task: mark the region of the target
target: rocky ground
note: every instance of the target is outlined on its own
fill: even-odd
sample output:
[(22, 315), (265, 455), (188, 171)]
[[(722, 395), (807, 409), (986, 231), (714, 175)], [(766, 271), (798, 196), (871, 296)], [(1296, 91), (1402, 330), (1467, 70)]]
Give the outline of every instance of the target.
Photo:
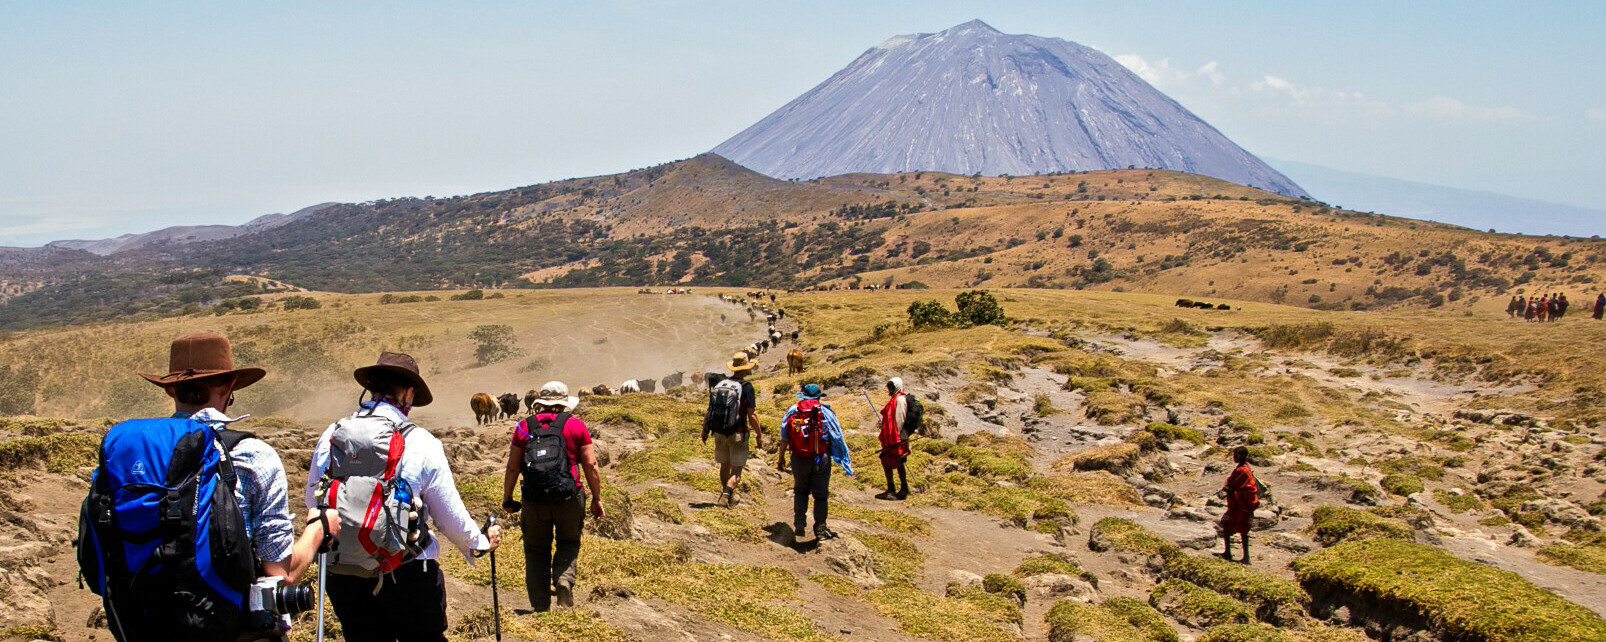
[[(1527, 389), (1445, 377), (1422, 363), (1379, 364), (1315, 353), (1267, 349), (1256, 336), (1230, 329), (1169, 334), (1033, 326), (885, 335), (877, 341), (847, 341), (825, 329), (825, 313), (800, 306), (811, 372), (787, 377), (781, 348), (760, 357), (761, 419), (772, 429), (801, 381), (824, 381), (855, 446), (858, 477), (833, 477), (833, 540), (792, 542), (790, 477), (774, 469), (773, 434), (751, 463), (738, 507), (715, 506), (717, 483), (708, 448), (695, 439), (702, 393), (691, 386), (662, 393), (587, 399), (579, 411), (597, 433), (611, 516), (591, 526), (582, 557), (579, 609), (540, 616), (513, 613), (524, 601), (518, 540), (510, 535), (497, 569), (507, 639), (561, 640), (854, 639), (895, 640), (1362, 640), (1526, 639), (1470, 636), (1381, 608), (1330, 609), (1331, 595), (1311, 602), (1289, 565), (1346, 540), (1407, 539), (1441, 548), (1457, 558), (1508, 571), (1587, 610), (1569, 615), (1592, 627), (1606, 611), (1606, 577), (1589, 563), (1601, 530), (1601, 437), (1530, 412), (1500, 409), (1499, 399)], [(11, 419), (0, 436), (5, 521), (0, 524), (0, 639), (108, 640), (95, 597), (78, 587), (70, 544), (100, 425)], [(875, 414), (861, 393), (884, 402), (881, 380), (901, 375), (928, 406), (928, 428), (910, 461), (914, 492), (906, 502), (877, 500), (882, 478), (874, 453)], [(1230, 468), (1227, 449), (1249, 445), (1258, 474), (1273, 489), (1256, 516), (1252, 563), (1231, 582), (1203, 562), (1221, 546), (1212, 526), (1224, 508), (1215, 495)], [(427, 426), (446, 442), (467, 501), (479, 511), (496, 506), (510, 420), (484, 426)], [(491, 591), (487, 565), (448, 560), (450, 610), (456, 639), (489, 640)], [(319, 425), (271, 418), (251, 426), (280, 451), (291, 471), (303, 470)], [(1261, 585), (1299, 593), (1293, 610), (1259, 600)], [(1147, 546), (1116, 533), (1119, 527), (1159, 536)], [(296, 637), (309, 640), (309, 622), (302, 618)], [(1146, 609), (1111, 624), (1099, 619)]]

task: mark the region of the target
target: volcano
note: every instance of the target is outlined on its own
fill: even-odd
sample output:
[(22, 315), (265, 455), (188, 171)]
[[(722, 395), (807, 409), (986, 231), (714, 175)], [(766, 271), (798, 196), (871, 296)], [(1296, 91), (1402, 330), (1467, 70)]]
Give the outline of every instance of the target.
[(925, 170), (966, 174), (1011, 175), (1135, 167), (1162, 168), (1202, 174), (1293, 196), (1307, 196), (1299, 186), (1105, 54), (1086, 46), (1056, 38), (1005, 34), (976, 19), (938, 33), (896, 36), (870, 49), (832, 77), (716, 147), (712, 152), (775, 178), (804, 179), (859, 172), (878, 173)]

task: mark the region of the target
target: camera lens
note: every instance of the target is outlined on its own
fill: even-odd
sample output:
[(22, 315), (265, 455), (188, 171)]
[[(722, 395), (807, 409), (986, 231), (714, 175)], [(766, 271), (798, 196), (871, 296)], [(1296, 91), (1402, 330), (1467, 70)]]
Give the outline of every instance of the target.
[(310, 610), (313, 606), (313, 590), (311, 586), (303, 585), (281, 585), (276, 589), (274, 598), (275, 612), (281, 614), (293, 614)]

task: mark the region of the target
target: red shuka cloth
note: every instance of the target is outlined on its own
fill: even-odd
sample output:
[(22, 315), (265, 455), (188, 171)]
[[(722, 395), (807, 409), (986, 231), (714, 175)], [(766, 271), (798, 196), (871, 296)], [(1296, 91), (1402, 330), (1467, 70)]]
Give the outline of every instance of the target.
[(1258, 487), (1252, 470), (1247, 462), (1239, 466), (1229, 475), (1225, 487), (1227, 494), (1227, 510), (1220, 520), (1220, 525), (1224, 534), (1245, 533), (1249, 532), (1254, 510), (1258, 505)]
[(881, 424), (879, 436), (879, 442), (883, 448), (880, 454), (880, 460), (885, 468), (895, 468), (904, 462), (910, 451), (907, 441), (903, 439), (896, 417), (896, 411), (898, 399), (907, 393), (899, 392), (892, 396), (881, 412)]

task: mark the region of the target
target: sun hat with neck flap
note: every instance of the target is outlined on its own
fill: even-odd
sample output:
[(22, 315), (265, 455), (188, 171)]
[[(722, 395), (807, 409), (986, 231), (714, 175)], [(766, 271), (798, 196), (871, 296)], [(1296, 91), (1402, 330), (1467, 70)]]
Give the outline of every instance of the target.
[(411, 407), (421, 407), (429, 405), (433, 400), (429, 387), (421, 375), (415, 359), (409, 355), (402, 353), (382, 352), (376, 364), (357, 368), (353, 373), (354, 379), (367, 390), (374, 391), (375, 387), (385, 382), (390, 378), (400, 379), (402, 383), (415, 389)]
[(262, 368), (235, 368), (231, 344), (227, 338), (221, 335), (205, 332), (185, 334), (175, 339), (170, 346), (169, 372), (165, 375), (137, 373), (143, 378), (156, 385), (164, 387), (186, 382), (230, 376), (235, 377), (234, 390), (243, 389), (259, 381), (267, 374)]
[(534, 404), (538, 406), (561, 407), (564, 412), (573, 410), (579, 402), (578, 397), (570, 395), (566, 384), (560, 381), (550, 381), (543, 385), (537, 394)]

